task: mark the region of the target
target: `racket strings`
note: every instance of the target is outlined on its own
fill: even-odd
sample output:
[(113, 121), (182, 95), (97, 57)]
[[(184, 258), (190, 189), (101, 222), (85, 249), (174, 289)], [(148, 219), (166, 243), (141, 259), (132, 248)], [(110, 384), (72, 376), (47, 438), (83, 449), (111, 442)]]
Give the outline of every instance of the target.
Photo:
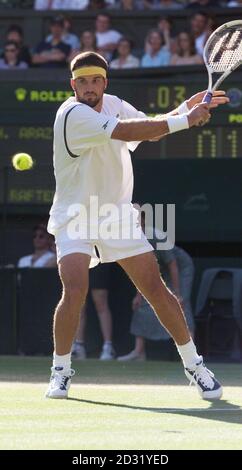
[(207, 43), (205, 54), (208, 65), (212, 68), (214, 72), (221, 73), (233, 68), (236, 64), (241, 63), (242, 59), (242, 26), (237, 25), (223, 30), (215, 36), (211, 37), (211, 41)]

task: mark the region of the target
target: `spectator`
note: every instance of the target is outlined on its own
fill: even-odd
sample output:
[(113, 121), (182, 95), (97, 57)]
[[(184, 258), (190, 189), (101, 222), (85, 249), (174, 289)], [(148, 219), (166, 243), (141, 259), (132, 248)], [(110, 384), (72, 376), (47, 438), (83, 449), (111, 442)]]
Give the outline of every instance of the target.
[(16, 43), (19, 49), (19, 61), (27, 63), (30, 67), (31, 63), (31, 55), (29, 49), (25, 44), (24, 46), (24, 37), (22, 28), (18, 25), (17, 24), (14, 24), (10, 25), (7, 31), (6, 37), (6, 41), (12, 41)]
[(45, 267), (57, 267), (57, 254), (56, 249), (55, 238), (49, 234), (50, 238), (49, 248), (53, 255), (53, 257), (49, 259), (50, 260), (46, 262)]
[(40, 268), (56, 266), (56, 258), (55, 254), (51, 250), (52, 237), (48, 233), (45, 225), (41, 224), (34, 227), (33, 235), (33, 239), (34, 253), (30, 255), (20, 258), (17, 266), (20, 268)]
[(89, 3), (87, 7), (88, 10), (102, 10), (108, 7), (110, 5), (104, 0), (89, 0)]
[[(194, 323), (191, 305), (191, 293), (194, 274), (194, 266), (191, 257), (183, 250), (175, 246), (172, 250), (165, 251), (160, 250), (155, 252), (160, 268), (161, 274), (166, 284), (178, 298), (183, 308), (191, 333), (194, 334)], [(139, 360), (143, 360), (146, 358), (145, 345), (145, 339), (156, 340), (169, 340), (170, 336), (166, 330), (161, 326), (156, 317), (153, 310), (149, 304), (138, 291), (133, 301), (133, 306), (134, 312), (131, 324), (131, 332), (135, 337), (135, 348), (127, 355), (119, 357), (118, 360), (122, 361)], [(155, 230), (153, 240), (149, 240), (155, 248), (157, 240), (164, 239), (164, 235)]]
[(236, 0), (238, 1), (232, 0), (228, 2), (227, 6), (230, 7), (241, 7), (242, 5), (242, 0)]
[(118, 1), (111, 5), (110, 5), (109, 9), (115, 9), (121, 11), (126, 11), (143, 10), (144, 8), (144, 4), (142, 0), (116, 0)]
[[(110, 286), (110, 263), (104, 263), (97, 266), (89, 271), (89, 282), (90, 292), (98, 317), (101, 329), (103, 340), (103, 347), (100, 356), (100, 360), (110, 360), (114, 358), (114, 352), (112, 344), (112, 317), (108, 302), (108, 293)], [(75, 342), (73, 343), (72, 352), (73, 356), (79, 359), (86, 359), (85, 338), (86, 314), (86, 306), (84, 306), (80, 316), (80, 323), (79, 328)]]
[(35, 10), (82, 10), (86, 8), (88, 4), (88, 0), (35, 0), (34, 7)]
[(208, 28), (209, 25), (208, 18), (207, 14), (202, 12), (197, 12), (192, 15), (190, 23), (191, 27), (191, 33), (195, 41), (195, 45), (196, 51), (201, 57), (203, 54), (203, 49), (206, 41), (209, 35)]
[(62, 36), (64, 32), (64, 26), (63, 19), (56, 17), (51, 20), (51, 30), (52, 40), (48, 42), (49, 41), (44, 41), (40, 43), (37, 47), (32, 60), (34, 65), (42, 67), (46, 67), (50, 68), (57, 67), (65, 67), (67, 62), (68, 57), (70, 52), (70, 47), (62, 41)]
[(181, 4), (173, 0), (155, 0), (152, 6), (153, 11), (154, 10), (169, 9), (175, 10), (173, 9), (182, 9), (184, 6)]
[(149, 49), (149, 51), (145, 53), (141, 60), (141, 67), (156, 67), (165, 66), (169, 64), (170, 58), (170, 52), (165, 44), (164, 37), (159, 30), (151, 30), (148, 34), (147, 38), (147, 42)]
[(70, 63), (74, 57), (78, 54), (82, 52), (90, 51), (94, 51), (94, 53), (97, 49), (96, 44), (96, 36), (94, 31), (90, 30), (85, 30), (81, 33), (80, 40), (80, 48), (72, 51), (72, 52), (68, 59)]
[[(175, 47), (175, 39), (174, 35), (172, 38), (172, 19), (169, 17), (161, 16), (158, 21), (157, 26), (155, 29), (159, 31), (164, 39), (165, 45), (167, 49), (171, 52)], [(146, 53), (150, 52), (150, 45), (148, 41), (148, 37), (147, 36), (145, 43), (145, 51)]]
[(21, 69), (25, 69), (28, 68), (28, 64), (26, 62), (20, 61), (19, 56), (19, 48), (17, 44), (13, 41), (7, 41), (4, 47), (3, 58), (0, 59), (0, 69), (11, 70)]
[(213, 7), (215, 8), (220, 6), (221, 4), (221, 0), (194, 0), (188, 4), (187, 7), (188, 8), (198, 9), (205, 8)]
[(202, 64), (203, 60), (201, 56), (196, 53), (194, 38), (189, 33), (185, 32), (181, 32), (177, 38), (177, 52), (171, 56), (170, 65), (185, 65)]
[(172, 51), (175, 50), (176, 42), (176, 38), (172, 32), (173, 21), (170, 17), (162, 16), (161, 16), (158, 21), (157, 25), (157, 29), (161, 32), (164, 38), (165, 44), (167, 48), (170, 52), (174, 52)]
[(111, 58), (114, 51), (117, 47), (117, 45), (122, 36), (118, 31), (111, 29), (110, 24), (110, 19), (109, 15), (105, 14), (99, 14), (96, 19), (96, 38), (97, 42), (98, 52), (106, 58), (109, 62)]
[[(70, 17), (69, 16), (65, 16), (62, 18), (63, 17), (59, 17), (63, 19), (64, 29), (63, 34), (61, 40), (66, 44), (70, 46), (71, 50), (71, 51), (79, 49), (80, 45), (80, 42), (76, 34), (71, 33), (72, 27), (72, 21)], [(51, 42), (53, 38), (53, 34), (51, 34), (47, 36), (46, 40), (47, 42)]]
[(143, 7), (143, 8), (148, 9), (152, 9), (154, 4), (157, 1), (155, 0), (144, 0), (142, 1)]
[(111, 69), (124, 69), (135, 68), (139, 67), (139, 59), (132, 55), (131, 52), (133, 45), (133, 41), (127, 38), (121, 38), (118, 44), (118, 46), (117, 50), (118, 56), (115, 60), (111, 61), (110, 66)]

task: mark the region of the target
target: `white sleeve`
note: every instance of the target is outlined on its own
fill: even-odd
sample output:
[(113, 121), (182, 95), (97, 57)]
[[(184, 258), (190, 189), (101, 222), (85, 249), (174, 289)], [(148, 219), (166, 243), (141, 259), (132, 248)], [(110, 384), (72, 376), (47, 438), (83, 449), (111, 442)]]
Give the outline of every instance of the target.
[[(122, 106), (121, 119), (143, 118), (144, 118), (148, 117), (143, 112), (139, 111), (129, 103), (123, 100), (122, 102)], [(130, 151), (134, 151), (138, 146), (141, 143), (138, 141), (134, 141), (132, 142), (128, 142), (127, 144)]]
[(139, 111), (133, 106), (129, 103), (123, 100), (122, 101), (122, 109), (121, 113), (122, 113), (121, 117), (122, 119), (141, 118), (146, 118), (147, 116), (141, 111)]
[(47, 10), (48, 8), (48, 0), (35, 0), (34, 7), (35, 10)]
[(71, 108), (66, 112), (64, 124), (64, 137), (66, 146), (69, 153), (73, 154), (73, 156), (79, 156), (82, 150), (93, 148), (106, 143), (111, 139), (111, 134), (119, 121), (116, 117), (111, 117), (101, 113), (99, 113), (88, 106), (80, 103)]
[(18, 260), (17, 267), (19, 268), (23, 268), (30, 267), (31, 265), (31, 256), (27, 255), (27, 256), (22, 257)]

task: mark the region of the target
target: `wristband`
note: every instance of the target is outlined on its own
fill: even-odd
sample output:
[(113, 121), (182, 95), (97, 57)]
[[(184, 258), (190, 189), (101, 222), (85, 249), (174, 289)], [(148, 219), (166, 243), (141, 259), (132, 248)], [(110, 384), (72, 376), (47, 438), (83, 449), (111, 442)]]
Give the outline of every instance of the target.
[(174, 133), (189, 128), (188, 118), (186, 114), (180, 114), (182, 115), (175, 116), (171, 116), (167, 117), (167, 124), (169, 129), (169, 133)]
[(177, 111), (179, 115), (181, 114), (185, 114), (189, 112), (189, 109), (186, 101), (182, 102), (184, 103), (181, 103), (177, 109)]

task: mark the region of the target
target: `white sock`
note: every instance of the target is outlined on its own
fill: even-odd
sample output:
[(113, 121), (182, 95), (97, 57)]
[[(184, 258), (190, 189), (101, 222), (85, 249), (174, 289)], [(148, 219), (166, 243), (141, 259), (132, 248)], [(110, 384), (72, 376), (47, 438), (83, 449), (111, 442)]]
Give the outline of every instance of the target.
[(112, 341), (106, 341), (103, 343), (103, 347), (112, 346)]
[(68, 373), (71, 367), (71, 353), (64, 355), (57, 355), (54, 351), (53, 358), (53, 367), (58, 368), (63, 368), (63, 372), (68, 371)]
[(198, 355), (195, 344), (194, 343), (192, 339), (190, 339), (190, 341), (184, 345), (180, 345), (176, 344), (176, 346), (183, 362), (184, 366), (184, 367), (193, 369), (201, 360), (202, 357)]

